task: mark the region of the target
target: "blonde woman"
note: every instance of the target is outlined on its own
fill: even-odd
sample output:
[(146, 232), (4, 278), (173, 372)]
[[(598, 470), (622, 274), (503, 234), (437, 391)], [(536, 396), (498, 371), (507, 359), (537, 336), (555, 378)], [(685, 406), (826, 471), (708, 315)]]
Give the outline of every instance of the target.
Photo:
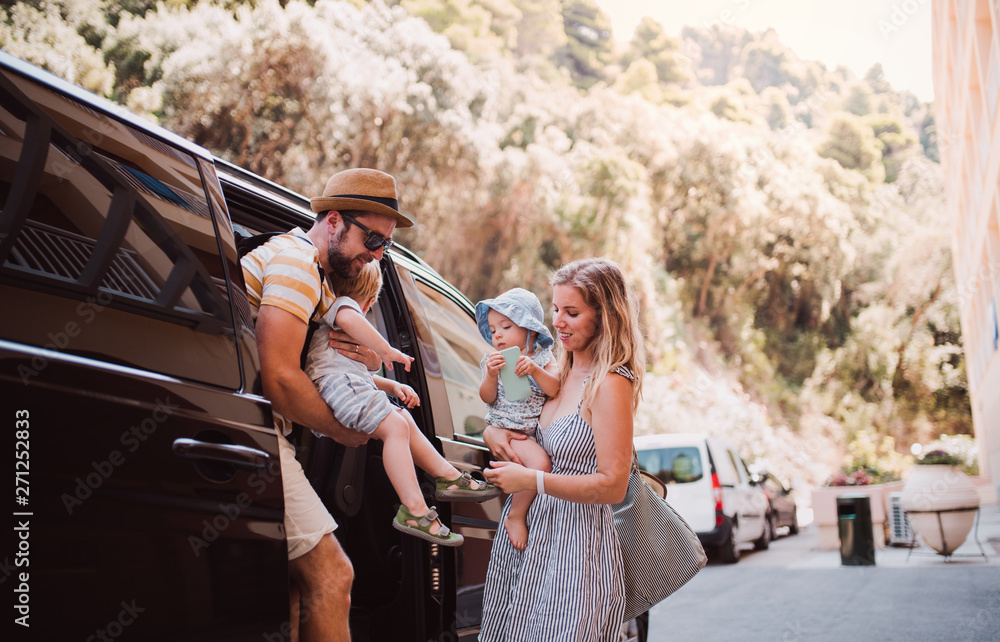
[[(486, 581), (481, 642), (518, 641), (612, 642), (618, 639), (625, 603), (621, 559), (611, 506), (625, 497), (632, 456), (633, 415), (640, 395), (644, 357), (635, 296), (616, 263), (601, 259), (585, 259), (564, 266), (553, 275), (553, 325), (562, 348), (560, 360), (560, 393), (543, 406), (536, 438), (553, 461), (551, 474), (522, 467), (510, 443), (514, 432), (487, 427), (484, 438), (499, 461), (486, 473), (487, 479), (508, 494), (531, 489), (539, 493), (527, 517), (529, 537), (524, 552), (516, 550), (507, 537), (495, 537)], [(509, 499), (502, 518), (511, 508)]]

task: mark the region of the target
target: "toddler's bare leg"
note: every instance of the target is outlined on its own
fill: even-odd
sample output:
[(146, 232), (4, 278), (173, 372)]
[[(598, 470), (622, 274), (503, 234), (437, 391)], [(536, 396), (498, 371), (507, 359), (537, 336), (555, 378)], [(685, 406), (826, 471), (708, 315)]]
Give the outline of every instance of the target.
[[(383, 459), (385, 471), (400, 500), (412, 514), (418, 517), (424, 515), (429, 511), (419, 487), (410, 448), (410, 429), (402, 414), (390, 412), (371, 435), (383, 441)], [(436, 534), (440, 527), (440, 522), (436, 521), (431, 527), (431, 532)]]
[[(441, 455), (419, 429), (408, 412), (401, 410), (397, 410), (398, 414), (405, 419), (409, 427), (410, 433), (410, 449), (414, 463), (420, 468), (435, 477), (441, 477), (448, 480), (457, 479), (462, 474)], [(479, 489), (479, 481), (473, 480), (471, 489)]]
[[(531, 490), (516, 492), (511, 499), (511, 507), (504, 524), (508, 537), (515, 549), (522, 551), (526, 548), (528, 536), (526, 517), (529, 509), (537, 493)], [(551, 472), (551, 460), (543, 448), (533, 439), (526, 440), (511, 440), (511, 446), (524, 465), (529, 468), (546, 472)]]

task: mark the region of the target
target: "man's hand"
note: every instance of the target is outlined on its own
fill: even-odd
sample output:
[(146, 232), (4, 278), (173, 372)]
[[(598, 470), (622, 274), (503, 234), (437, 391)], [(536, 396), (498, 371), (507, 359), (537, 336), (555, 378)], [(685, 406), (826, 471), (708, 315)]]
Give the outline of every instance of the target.
[(366, 444), (371, 438), (371, 436), (358, 430), (353, 430), (345, 427), (340, 429), (334, 434), (329, 434), (329, 431), (319, 431), (332, 439), (338, 443), (348, 447), (358, 447)]
[(374, 351), (367, 347), (356, 343), (351, 336), (344, 332), (340, 331), (330, 331), (328, 344), (342, 355), (365, 365), (366, 369), (370, 372), (378, 371), (382, 363), (381, 359)]

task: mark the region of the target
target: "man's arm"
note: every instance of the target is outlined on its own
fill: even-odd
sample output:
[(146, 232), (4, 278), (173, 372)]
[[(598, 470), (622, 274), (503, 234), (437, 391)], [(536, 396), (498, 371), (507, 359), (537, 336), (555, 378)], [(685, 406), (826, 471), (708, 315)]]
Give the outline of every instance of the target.
[(261, 367), (264, 396), (272, 403), (273, 409), (287, 419), (318, 431), (347, 446), (358, 446), (368, 442), (368, 436), (363, 433), (346, 428), (338, 421), (309, 378), (300, 368), (300, 357), (307, 333), (308, 326), (290, 312), (270, 305), (262, 305), (259, 311), (256, 323), (256, 335)]

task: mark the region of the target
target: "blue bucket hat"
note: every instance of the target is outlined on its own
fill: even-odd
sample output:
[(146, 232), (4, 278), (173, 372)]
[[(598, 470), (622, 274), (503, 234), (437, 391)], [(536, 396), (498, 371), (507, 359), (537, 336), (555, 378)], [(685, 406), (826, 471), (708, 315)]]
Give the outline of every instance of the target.
[(536, 346), (543, 348), (548, 348), (555, 344), (551, 334), (544, 323), (541, 303), (534, 294), (522, 288), (514, 288), (493, 299), (488, 299), (478, 302), (476, 306), (476, 319), (479, 330), (484, 339), (488, 342), (492, 341), (487, 318), (489, 309), (492, 309), (507, 317), (515, 324), (520, 327), (537, 333), (536, 340)]

